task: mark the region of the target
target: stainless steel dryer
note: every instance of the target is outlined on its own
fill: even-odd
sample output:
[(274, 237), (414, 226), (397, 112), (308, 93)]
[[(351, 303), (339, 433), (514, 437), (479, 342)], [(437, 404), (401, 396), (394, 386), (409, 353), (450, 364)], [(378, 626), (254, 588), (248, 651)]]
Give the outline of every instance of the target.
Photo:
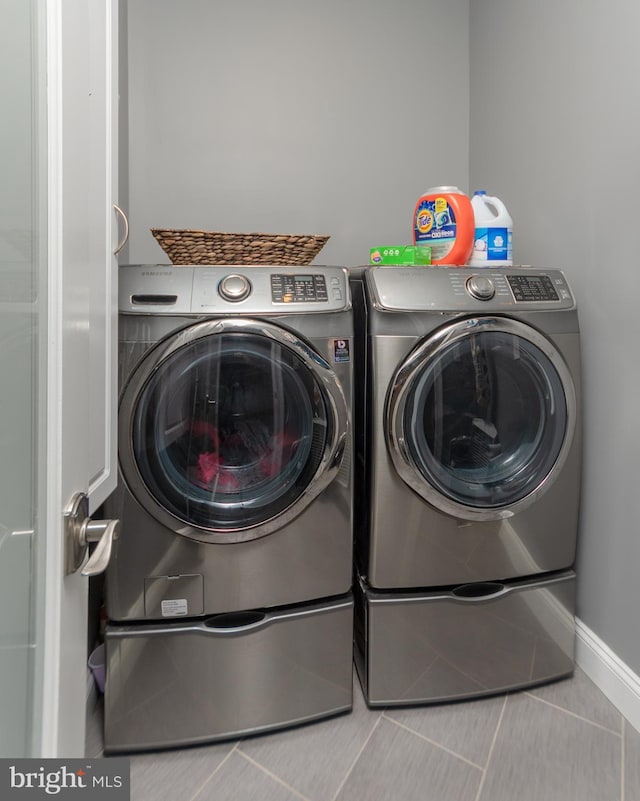
[(579, 508), (581, 449), (580, 420), (580, 345), (576, 304), (563, 274), (555, 269), (369, 268), (354, 286), (360, 300), (361, 327), (367, 357), (360, 382), (361, 429), (357, 436), (361, 486), (357, 488), (357, 560), (358, 572), (356, 662), (370, 704), (414, 703), (480, 695), (549, 680), (573, 671), (575, 575), (573, 571)]
[(114, 752), (199, 742), (262, 731), (350, 709), (352, 645), (352, 515), (351, 430), (353, 321), (345, 269), (238, 266), (124, 266), (120, 271), (120, 323), (119, 486), (108, 510), (122, 521), (106, 578), (107, 633), (107, 670), (105, 714), (105, 749)]

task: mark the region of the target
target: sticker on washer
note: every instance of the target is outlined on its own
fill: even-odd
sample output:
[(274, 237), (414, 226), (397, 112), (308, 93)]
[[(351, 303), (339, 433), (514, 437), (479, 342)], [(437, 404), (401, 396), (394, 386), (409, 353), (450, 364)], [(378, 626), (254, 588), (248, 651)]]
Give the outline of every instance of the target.
[(334, 342), (334, 362), (346, 362), (350, 361), (350, 341), (343, 339), (336, 339)]
[(188, 614), (188, 604), (186, 599), (170, 599), (161, 601), (161, 612), (163, 617), (184, 616)]

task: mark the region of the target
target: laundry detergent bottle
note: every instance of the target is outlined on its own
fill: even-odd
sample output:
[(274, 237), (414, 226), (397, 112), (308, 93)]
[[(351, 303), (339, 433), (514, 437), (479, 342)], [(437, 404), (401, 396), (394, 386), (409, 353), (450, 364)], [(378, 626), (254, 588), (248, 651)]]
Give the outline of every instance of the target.
[(414, 211), (413, 224), (413, 237), (415, 245), (428, 245), (431, 249), (431, 263), (436, 265), (440, 264), (461, 266), (467, 263), (473, 246), (474, 226), (474, 216), (470, 199), (455, 186), (432, 187), (419, 198)]
[(485, 190), (475, 192), (471, 202), (474, 214), (474, 221), (475, 227), (473, 247), (469, 264), (475, 267), (509, 266), (513, 265), (512, 250), (512, 234), (513, 226), (512, 219), (503, 203), (499, 198), (487, 195)]

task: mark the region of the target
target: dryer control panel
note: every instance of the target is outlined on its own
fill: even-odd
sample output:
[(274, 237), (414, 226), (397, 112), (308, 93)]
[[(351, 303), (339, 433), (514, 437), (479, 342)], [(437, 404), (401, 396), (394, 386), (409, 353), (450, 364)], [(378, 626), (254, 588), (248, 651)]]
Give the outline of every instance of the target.
[(508, 274), (507, 279), (516, 301), (517, 302), (559, 301), (560, 299), (557, 291), (550, 276), (546, 274), (538, 275), (516, 275)]
[(575, 308), (575, 301), (563, 273), (558, 270), (547, 270), (525, 267), (482, 268), (425, 266), (421, 267), (376, 267), (368, 269), (365, 276), (378, 308), (391, 311), (453, 311), (470, 312), (505, 311), (517, 309), (548, 310), (565, 310)]

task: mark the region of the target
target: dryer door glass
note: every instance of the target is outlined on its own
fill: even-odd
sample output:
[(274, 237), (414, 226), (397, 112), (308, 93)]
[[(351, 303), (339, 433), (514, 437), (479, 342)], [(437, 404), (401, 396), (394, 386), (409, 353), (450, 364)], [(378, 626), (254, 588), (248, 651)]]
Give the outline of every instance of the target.
[(333, 427), (320, 386), (312, 372), (290, 348), (261, 335), (236, 331), (205, 336), (180, 347), (154, 367), (138, 395), (132, 414), (131, 432), (134, 461), (146, 489), (157, 505), (190, 526), (217, 531), (252, 527), (279, 514), (296, 501), (316, 474)]
[(422, 477), (437, 491), (459, 505), (484, 509), (502, 508), (518, 502), (540, 487), (556, 463), (567, 434), (568, 413), (563, 382), (552, 362), (538, 345), (526, 338), (497, 330), (470, 333), (439, 349), (416, 370), (406, 398), (403, 427), (409, 458)]

